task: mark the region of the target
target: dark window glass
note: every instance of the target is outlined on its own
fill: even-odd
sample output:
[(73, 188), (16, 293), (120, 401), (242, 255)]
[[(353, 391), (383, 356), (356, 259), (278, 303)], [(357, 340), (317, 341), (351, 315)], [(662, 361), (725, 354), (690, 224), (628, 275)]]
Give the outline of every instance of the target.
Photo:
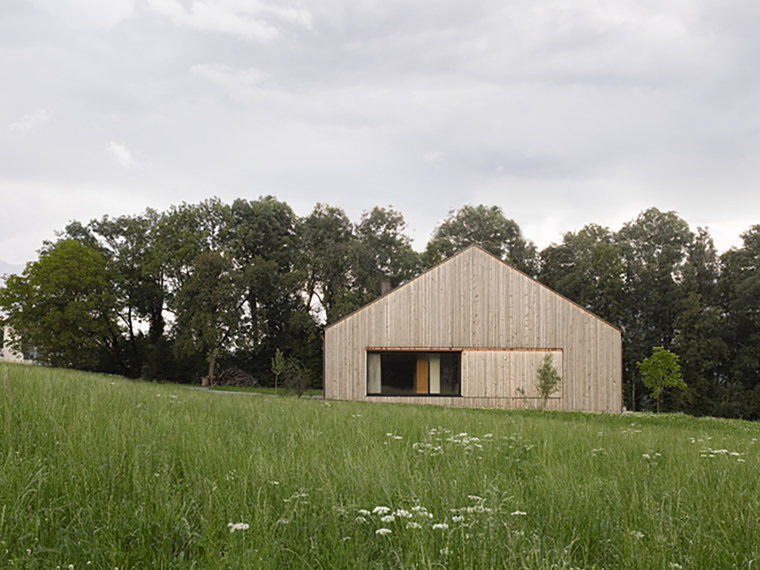
[(367, 351), (367, 393), (371, 395), (460, 395), (461, 375), (461, 352)]

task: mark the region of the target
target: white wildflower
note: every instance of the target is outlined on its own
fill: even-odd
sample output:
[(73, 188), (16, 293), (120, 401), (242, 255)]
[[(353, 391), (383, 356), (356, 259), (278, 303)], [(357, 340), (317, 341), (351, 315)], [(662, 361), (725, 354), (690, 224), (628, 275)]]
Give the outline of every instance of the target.
[(375, 534), (380, 535), (387, 535), (392, 533), (393, 532), (389, 529), (385, 528), (380, 528), (375, 531)]
[(383, 515), (387, 514), (391, 510), (389, 507), (383, 506), (377, 506), (373, 509), (372, 513), (376, 514)]
[(411, 509), (419, 516), (429, 518), (433, 518), (432, 514), (428, 512), (426, 508), (422, 506), (416, 506)]
[(300, 503), (308, 504), (307, 499), (309, 493), (301, 492), (293, 494), (291, 497), (282, 500), (287, 503), (290, 502), (294, 502), (297, 504), (302, 504)]
[(637, 530), (634, 530), (630, 531), (630, 534), (637, 539), (642, 539), (645, 535), (641, 532)]
[(448, 556), (450, 552), (448, 547), (445, 547), (439, 551), (441, 555), (446, 556)]
[(403, 509), (397, 509), (394, 513), (394, 515), (404, 518), (410, 518), (413, 516), (412, 513)]
[(367, 521), (367, 519), (365, 517), (361, 516), (357, 516), (354, 520), (355, 523), (359, 523), (359, 524), (368, 522)]
[(452, 517), (452, 521), (456, 523), (464, 522), (465, 518), (464, 516), (460, 515), (456, 515)]
[(365, 509), (359, 509), (357, 513), (363, 516), (368, 516), (371, 514), (370, 511), (369, 511)]
[(230, 533), (234, 532), (238, 530), (245, 530), (249, 529), (249, 525), (247, 523), (241, 522), (239, 523), (228, 523), (228, 527), (230, 528)]
[(671, 562), (668, 567), (678, 570), (682, 569), (682, 567), (679, 563), (673, 562)]
[(646, 453), (641, 456), (647, 459), (651, 459), (650, 455), (647, 453)]
[(517, 510), (513, 512), (510, 514), (513, 516), (523, 516), (527, 515), (527, 512)]
[(407, 529), (420, 529), (421, 527), (421, 525), (415, 522), (408, 522), (406, 526)]
[(446, 530), (449, 528), (448, 524), (446, 523), (437, 523), (433, 525), (433, 529)]
[(390, 515), (383, 516), (379, 519), (384, 523), (390, 523), (395, 521), (395, 519), (394, 515)]

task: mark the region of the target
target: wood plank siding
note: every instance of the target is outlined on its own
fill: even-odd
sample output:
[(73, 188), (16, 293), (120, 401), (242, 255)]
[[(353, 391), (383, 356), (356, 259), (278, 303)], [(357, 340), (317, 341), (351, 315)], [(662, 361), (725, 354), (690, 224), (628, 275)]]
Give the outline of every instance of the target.
[[(392, 402), (474, 407), (535, 408), (539, 405), (535, 384), (537, 371), (546, 354), (551, 354), (555, 365), (563, 379), (561, 390), (550, 398), (547, 407), (555, 410), (622, 411), (622, 338), (619, 330), (476, 246), (471, 246), (411, 281), (328, 327), (325, 332), (325, 368), (324, 387), (326, 399)], [(461, 351), (461, 394), (457, 396), (367, 396), (367, 350)]]

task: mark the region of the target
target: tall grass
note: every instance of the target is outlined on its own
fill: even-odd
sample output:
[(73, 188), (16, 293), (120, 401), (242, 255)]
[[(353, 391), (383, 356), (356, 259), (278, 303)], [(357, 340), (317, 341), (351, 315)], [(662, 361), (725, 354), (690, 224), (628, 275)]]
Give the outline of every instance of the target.
[(88, 374), (2, 364), (0, 368), (0, 567), (17, 568), (519, 568), (755, 568), (760, 562), (760, 490), (757, 476), (760, 429), (756, 424), (681, 416), (602, 415), (475, 410), (335, 402), (202, 392), (179, 386), (147, 384)]

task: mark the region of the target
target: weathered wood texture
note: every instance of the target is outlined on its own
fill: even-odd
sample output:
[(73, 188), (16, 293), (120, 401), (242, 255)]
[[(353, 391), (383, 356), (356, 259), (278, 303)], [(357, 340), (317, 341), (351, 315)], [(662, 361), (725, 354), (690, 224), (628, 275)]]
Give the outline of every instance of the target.
[[(537, 408), (536, 376), (545, 354), (550, 353), (563, 380), (561, 390), (551, 397), (546, 408), (558, 410), (620, 411), (622, 407), (622, 338), (619, 330), (476, 246), (472, 246), (326, 329), (325, 336), (325, 395), (326, 399), (395, 402), (476, 407)], [(366, 348), (462, 350), (462, 397), (411, 397), (367, 396), (367, 371)]]

